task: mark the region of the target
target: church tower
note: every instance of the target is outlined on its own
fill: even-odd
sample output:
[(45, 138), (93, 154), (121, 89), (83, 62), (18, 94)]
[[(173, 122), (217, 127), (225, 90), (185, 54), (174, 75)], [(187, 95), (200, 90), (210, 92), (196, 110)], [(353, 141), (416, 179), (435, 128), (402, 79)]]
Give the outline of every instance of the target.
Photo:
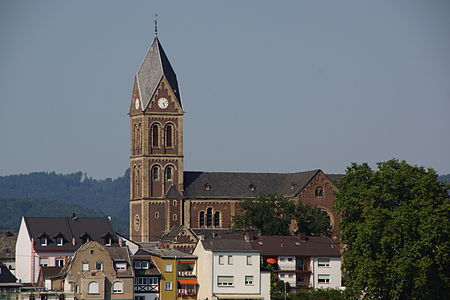
[(156, 241), (162, 234), (173, 226), (181, 224), (183, 219), (181, 194), (183, 193), (183, 112), (177, 78), (156, 34), (153, 41), (135, 77), (133, 91), (129, 113), (131, 121), (130, 136), (131, 147), (130, 164), (130, 239), (139, 242)]

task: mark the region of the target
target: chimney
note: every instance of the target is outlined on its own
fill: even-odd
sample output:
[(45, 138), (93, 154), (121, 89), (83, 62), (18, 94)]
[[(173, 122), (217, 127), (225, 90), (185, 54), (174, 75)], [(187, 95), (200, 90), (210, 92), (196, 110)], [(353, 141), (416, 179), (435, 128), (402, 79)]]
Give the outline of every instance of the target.
[(72, 245), (75, 246), (76, 242), (75, 238), (72, 238)]
[(119, 247), (123, 247), (123, 242), (122, 238), (119, 238)]

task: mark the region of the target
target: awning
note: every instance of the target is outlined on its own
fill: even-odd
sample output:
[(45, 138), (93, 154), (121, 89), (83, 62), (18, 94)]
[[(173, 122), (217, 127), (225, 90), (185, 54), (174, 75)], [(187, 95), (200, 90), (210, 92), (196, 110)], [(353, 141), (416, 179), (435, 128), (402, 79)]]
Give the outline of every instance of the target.
[(261, 295), (255, 294), (215, 294), (215, 296), (219, 299), (263, 299), (265, 298)]
[(196, 279), (179, 279), (178, 282), (179, 283), (182, 285), (198, 285), (198, 283)]
[(185, 261), (181, 260), (183, 261), (177, 261), (180, 263), (186, 263), (195, 264), (195, 261)]

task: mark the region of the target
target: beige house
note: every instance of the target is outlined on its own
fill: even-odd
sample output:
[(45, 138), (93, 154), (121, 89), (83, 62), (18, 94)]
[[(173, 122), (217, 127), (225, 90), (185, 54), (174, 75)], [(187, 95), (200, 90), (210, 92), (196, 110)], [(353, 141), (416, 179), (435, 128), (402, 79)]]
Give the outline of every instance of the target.
[(48, 296), (53, 293), (64, 295), (65, 299), (102, 299), (133, 300), (133, 281), (134, 275), (129, 254), (126, 247), (106, 247), (93, 240), (83, 245), (77, 250), (72, 258), (66, 266), (56, 275), (43, 277), (45, 292)]

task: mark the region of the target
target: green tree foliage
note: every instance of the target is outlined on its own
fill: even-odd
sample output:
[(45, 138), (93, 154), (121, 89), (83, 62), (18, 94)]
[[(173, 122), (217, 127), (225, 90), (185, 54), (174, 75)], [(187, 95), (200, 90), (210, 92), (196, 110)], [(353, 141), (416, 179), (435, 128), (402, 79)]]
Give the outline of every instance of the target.
[(350, 279), (346, 284), (355, 297), (361, 299), (450, 299), (450, 204), (447, 192), (449, 186), (438, 181), (438, 177), (434, 170), (410, 165), (403, 161), (391, 160), (378, 164), (378, 170), (373, 170), (366, 164), (352, 164), (347, 170), (346, 175), (337, 182), (338, 191), (335, 207), (342, 219), (340, 224), (341, 238), (344, 245), (343, 267), (348, 273)]
[(293, 202), (281, 196), (270, 194), (264, 194), (255, 199), (247, 199), (238, 204), (238, 208), (242, 213), (234, 217), (234, 228), (244, 230), (252, 230), (256, 229), (260, 231), (262, 235), (289, 235), (289, 226), (294, 219), (297, 223), (299, 232), (309, 235), (330, 235), (331, 228), (328, 216), (325, 211), (300, 203), (297, 205)]

